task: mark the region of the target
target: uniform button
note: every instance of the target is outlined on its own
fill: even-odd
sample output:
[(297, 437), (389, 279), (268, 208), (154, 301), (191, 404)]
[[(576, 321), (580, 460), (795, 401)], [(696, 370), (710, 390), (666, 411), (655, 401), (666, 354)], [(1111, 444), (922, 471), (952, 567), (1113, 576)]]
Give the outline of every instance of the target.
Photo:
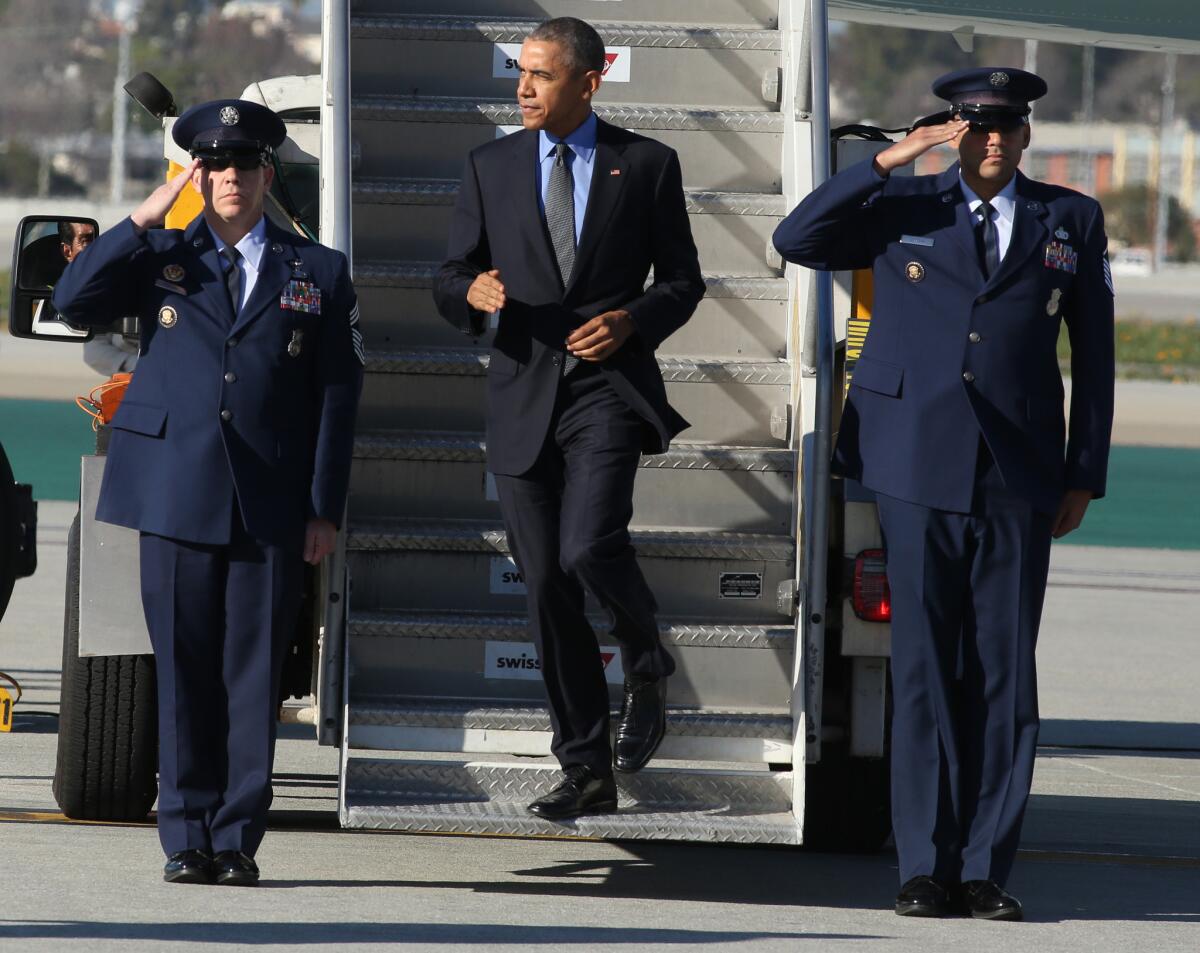
[(231, 348), (235, 347), (238, 343), (238, 339), (229, 339), (226, 343), (226, 348)]
[(224, 409), (220, 412), (220, 416), (222, 420), (227, 422), (231, 420), (233, 416), (232, 411), (228, 409)]
[(976, 298), (975, 303), (980, 305), (988, 303), (989, 297), (987, 294), (983, 294)]
[(965, 371), (962, 376), (963, 380), (969, 383), (973, 382), (975, 379), (975, 375), (970, 371)]
[[(979, 343), (981, 340), (981, 335), (977, 332), (973, 331), (968, 335), (970, 343)], [(227, 380), (231, 377), (227, 374), (226, 378)]]
[(237, 377), (235, 373), (231, 371), (225, 373), (224, 380), (228, 383), (233, 383), (237, 381)]

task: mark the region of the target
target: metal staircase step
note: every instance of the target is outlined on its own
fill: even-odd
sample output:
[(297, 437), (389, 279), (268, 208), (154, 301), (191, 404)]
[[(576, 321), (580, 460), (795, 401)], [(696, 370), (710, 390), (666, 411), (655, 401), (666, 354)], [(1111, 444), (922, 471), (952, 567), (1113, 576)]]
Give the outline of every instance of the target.
[(801, 826), (792, 813), (792, 772), (644, 769), (636, 774), (618, 776), (619, 811), (608, 815), (593, 815), (564, 822), (547, 822), (527, 813), (526, 804), (551, 790), (562, 778), (554, 765), (514, 765), (479, 762), (409, 761), (348, 757), (345, 763), (345, 790), (340, 813), (343, 827), (422, 832), (460, 832), (615, 839), (672, 839), (714, 842), (799, 844)]
[[(358, 254), (369, 259), (410, 259), (437, 258), (446, 248), (458, 183), (445, 180), (392, 178), (388, 179), (358, 179), (354, 186), (355, 249)], [(712, 273), (767, 277), (778, 276), (782, 265), (770, 242), (774, 228), (785, 213), (783, 195), (690, 190), (686, 193), (694, 238), (702, 268)], [(405, 207), (405, 228), (388, 227), (395, 220), (395, 206)]]
[[(633, 23), (676, 23), (688, 27), (700, 24), (709, 24), (756, 29), (772, 29), (777, 26), (778, 0), (740, 0), (735, 5), (726, 0), (690, 0), (685, 4), (655, 0), (622, 0), (619, 12), (623, 20)], [(516, 18), (539, 21), (546, 18), (569, 15), (585, 18), (594, 17), (597, 12), (596, 0), (442, 0), (437, 6), (440, 12), (451, 12), (459, 16), (491, 20), (499, 18)], [(434, 5), (427, 0), (353, 0), (351, 8), (354, 15), (383, 14), (407, 11), (423, 15)]]
[[(347, 538), (353, 584), (352, 603), (357, 611), (396, 608), (431, 610), (453, 606), (458, 610), (517, 612), (524, 608), (525, 586), (510, 557), (502, 525), (493, 521), (389, 519), (350, 523)], [(764, 623), (779, 624), (794, 614), (794, 542), (789, 536), (776, 534), (639, 529), (631, 533), (641, 566), (665, 616), (702, 616), (712, 622)]]
[[(642, 456), (640, 466), (643, 471), (635, 485), (634, 524), (651, 513), (656, 524), (686, 527), (721, 527), (746, 531), (787, 533), (791, 526), (796, 453), (788, 448), (749, 448), (677, 443), (665, 454)], [(486, 448), (481, 434), (422, 431), (373, 431), (356, 435), (351, 485), (355, 487), (352, 513), (356, 519), (390, 515), (441, 518), (497, 518), (499, 514), (495, 485), (485, 471)]]
[[(369, 610), (359, 608), (357, 579), (349, 626), (353, 691), (354, 695), (431, 696), (472, 699), (481, 704), (544, 705), (544, 695), (537, 663), (537, 654), (524, 612)], [(782, 620), (774, 624), (664, 617), (660, 621), (660, 634), (678, 667), (667, 688), (670, 703), (676, 707), (787, 712), (789, 704), (794, 626)], [(619, 650), (606, 633), (611, 620), (597, 612), (588, 618), (601, 643), (601, 657), (613, 705), (619, 705), (622, 678)], [(773, 748), (764, 755), (777, 761), (779, 752)], [(423, 660), (419, 670), (410, 664), (413, 657)]]
[[(600, 96), (606, 102), (642, 100), (676, 102), (695, 96), (701, 101), (734, 106), (779, 102), (781, 36), (778, 31), (726, 27), (594, 22), (612, 58)], [(512, 96), (518, 74), (510, 65), (519, 55), (521, 43), (541, 19), (454, 16), (422, 14), (359, 14), (351, 18), (351, 54), (355, 63), (356, 93), (388, 93), (405, 88), (442, 96)], [(453, 71), (443, 68), (447, 60), (456, 63)]]
[[(399, 698), (392, 696), (359, 696), (352, 685), (348, 714), (347, 745), (352, 749), (472, 753), (499, 752), (512, 755), (543, 756), (550, 755), (551, 727), (545, 704), (491, 703), (440, 698)], [(666, 735), (656, 755), (656, 759), (740, 763), (791, 763), (792, 715), (754, 711), (680, 708), (669, 708)], [(612, 715), (614, 722), (620, 711), (615, 706)]]
[[(367, 351), (367, 375), (358, 417), (362, 429), (429, 429), (481, 431), (484, 426), (487, 354), (476, 348)], [(659, 357), (659, 364), (671, 404), (693, 425), (686, 435), (694, 441), (744, 445), (782, 446), (787, 443), (788, 402), (790, 398), (790, 367), (786, 361), (753, 361)], [(425, 379), (430, 376), (459, 378), (452, 386), (430, 387)], [(720, 387), (692, 386), (719, 383)]]
[[(503, 99), (407, 95), (369, 94), (354, 96), (351, 107), (352, 133), (361, 157), (355, 176), (374, 177), (452, 178), (461, 174), (463, 157), (473, 149), (521, 126), (519, 108), (511, 97)], [(782, 114), (770, 108), (729, 108), (719, 105), (662, 105), (651, 103), (596, 103), (595, 110), (602, 119), (625, 129), (646, 133), (688, 157), (683, 176), (692, 188), (756, 192), (782, 192), (781, 163), (784, 123)], [(398, 156), (394, 144), (399, 136), (407, 142), (403, 155)], [(398, 133), (396, 123), (414, 124), (415, 128)]]

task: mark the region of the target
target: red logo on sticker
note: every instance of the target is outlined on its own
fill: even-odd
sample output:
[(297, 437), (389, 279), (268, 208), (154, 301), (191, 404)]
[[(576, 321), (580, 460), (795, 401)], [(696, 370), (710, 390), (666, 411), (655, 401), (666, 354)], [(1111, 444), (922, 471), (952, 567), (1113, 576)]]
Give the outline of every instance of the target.
[(614, 64), (619, 55), (618, 53), (611, 53), (605, 52), (605, 65), (602, 71), (602, 76), (606, 75)]
[(601, 652), (602, 666), (606, 670), (616, 655), (616, 652)]

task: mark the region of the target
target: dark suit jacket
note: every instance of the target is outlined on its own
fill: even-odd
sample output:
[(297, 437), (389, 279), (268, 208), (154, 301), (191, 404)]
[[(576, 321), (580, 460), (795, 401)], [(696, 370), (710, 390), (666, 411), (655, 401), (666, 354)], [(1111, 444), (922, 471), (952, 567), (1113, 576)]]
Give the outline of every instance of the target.
[[(69, 266), (54, 291), (53, 304), (76, 325), (102, 327), (125, 315), (138, 315), (141, 325), (141, 357), (116, 416), (96, 515), (100, 520), (190, 542), (220, 544), (230, 540), (233, 505), (239, 504), (246, 529), (257, 539), (272, 544), (294, 543), (312, 514), (340, 524), (349, 480), (355, 414), (362, 381), (361, 339), (357, 335), (357, 304), (344, 255), (266, 223), (268, 244), (252, 294), (235, 321), (212, 235), (199, 215), (185, 231), (153, 229), (139, 236), (129, 218), (101, 236)], [(320, 314), (281, 307), (281, 292), (299, 271), (320, 290)], [(299, 340), (299, 353), (288, 353), (292, 341)]]
[[(599, 121), (592, 181), (573, 273), (565, 290), (559, 278), (551, 241), (539, 208), (537, 190), (537, 132), (524, 130), (475, 149), (468, 157), (449, 238), (447, 258), (434, 279), (434, 296), (441, 314), (467, 334), (482, 334), (488, 316), (469, 307), (465, 293), (479, 272), (499, 268), (507, 297), (491, 351), (488, 373), (487, 448), (490, 471), (517, 475), (533, 465), (545, 439), (559, 384), (566, 338), (573, 329), (602, 312), (623, 308), (630, 312), (636, 331), (614, 355), (599, 365), (621, 397), (649, 423), (644, 452), (661, 452), (688, 423), (669, 406), (654, 352), (661, 342), (687, 321), (705, 291), (683, 196), (680, 166), (675, 152), (660, 143)], [(654, 279), (647, 289), (645, 282), (652, 268)]]
[[(824, 271), (873, 268), (874, 298), (870, 329), (850, 387), (838, 437), (835, 462), (841, 472), (888, 496), (958, 513), (970, 511), (981, 432), (1007, 486), (1044, 512), (1054, 512), (1068, 488), (1089, 489), (1098, 497), (1104, 494), (1113, 407), (1114, 367), (1113, 304), (1102, 212), (1096, 201), (1071, 190), (1033, 181), (1017, 172), (1015, 220), (1010, 245), (997, 272), (984, 280), (956, 164), (941, 175), (879, 177), (868, 160), (845, 169), (809, 195), (779, 226), (773, 239), (784, 259)], [(1067, 324), (1071, 347), (1072, 389), (1069, 441), (1065, 433), (1062, 383), (1055, 348), (1062, 320)], [(1074, 256), (1073, 268), (1053, 267)]]

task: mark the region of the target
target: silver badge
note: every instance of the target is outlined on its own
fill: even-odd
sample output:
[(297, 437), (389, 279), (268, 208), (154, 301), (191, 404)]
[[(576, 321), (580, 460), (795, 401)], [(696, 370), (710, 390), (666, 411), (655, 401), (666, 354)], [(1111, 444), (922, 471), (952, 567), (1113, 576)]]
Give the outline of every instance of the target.
[(282, 254), (284, 248), (278, 243), (273, 243), (271, 246), (271, 251), (276, 254)]
[(192, 243), (193, 247), (200, 248), (203, 244), (203, 240), (197, 236)]
[(992, 86), (997, 87), (1006, 87), (1010, 81), (1010, 77), (1006, 72), (1000, 71), (996, 71), (990, 75), (989, 80)]
[(1046, 306), (1046, 311), (1047, 315), (1053, 317), (1058, 313), (1062, 291), (1058, 287), (1052, 290), (1050, 298)]
[(231, 126), (236, 125), (239, 121), (240, 115), (237, 109), (232, 106), (226, 106), (221, 109), (219, 115), (221, 123), (227, 126)]
[(287, 347), (287, 352), (290, 357), (295, 358), (299, 356), (301, 352), (301, 344), (303, 336), (303, 330), (293, 330), (292, 337)]
[(173, 307), (165, 306), (160, 309), (158, 316), (158, 321), (161, 326), (168, 329), (174, 326), (177, 322), (177, 313)]
[(925, 270), (922, 264), (916, 261), (910, 261), (905, 267), (905, 274), (908, 280), (915, 283), (921, 281), (925, 276)]
[(1054, 231), (1054, 236), (1061, 241), (1068, 240), (1070, 236), (1067, 230), (1060, 226)]
[(941, 196), (941, 200), (943, 204), (948, 204), (953, 201), (953, 197), (951, 193), (946, 193)]
[(1032, 212), (1038, 212), (1041, 208), (1041, 203), (1035, 200), (1031, 200), (1026, 205), (1027, 209)]

